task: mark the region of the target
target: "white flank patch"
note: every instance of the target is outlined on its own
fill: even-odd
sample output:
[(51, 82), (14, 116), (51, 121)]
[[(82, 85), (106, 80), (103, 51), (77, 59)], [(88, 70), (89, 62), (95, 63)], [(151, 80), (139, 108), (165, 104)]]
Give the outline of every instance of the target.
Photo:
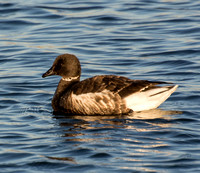
[(126, 103), (126, 106), (134, 111), (140, 111), (152, 109), (156, 108), (162, 103), (175, 91), (178, 86), (179, 85), (175, 85), (174, 87), (170, 89), (166, 87), (157, 88), (150, 90), (148, 90), (144, 92), (138, 92), (128, 96), (129, 97), (125, 97), (124, 99)]
[[(110, 99), (110, 96), (114, 95), (107, 90), (104, 90), (104, 91), (96, 93), (89, 93), (77, 95), (72, 93), (71, 96), (72, 103), (74, 108), (76, 108), (77, 112), (80, 112), (86, 114), (108, 114), (110, 109), (112, 109), (111, 110), (115, 108), (115, 104), (114, 100)], [(104, 99), (108, 100), (107, 101), (105, 104)], [(98, 100), (98, 101), (96, 100), (97, 98)]]

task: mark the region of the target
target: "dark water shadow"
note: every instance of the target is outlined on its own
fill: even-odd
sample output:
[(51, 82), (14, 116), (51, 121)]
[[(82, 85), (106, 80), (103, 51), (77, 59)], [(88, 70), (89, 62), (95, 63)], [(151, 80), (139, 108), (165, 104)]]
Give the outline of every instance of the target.
[(79, 119), (85, 121), (99, 121), (107, 119), (143, 119), (141, 120), (155, 119), (159, 118), (160, 119), (170, 119), (170, 116), (173, 115), (178, 114), (182, 114), (182, 111), (171, 110), (153, 109), (151, 110), (136, 112), (135, 112), (125, 115), (68, 115), (58, 114), (53, 116), (53, 118), (58, 119)]

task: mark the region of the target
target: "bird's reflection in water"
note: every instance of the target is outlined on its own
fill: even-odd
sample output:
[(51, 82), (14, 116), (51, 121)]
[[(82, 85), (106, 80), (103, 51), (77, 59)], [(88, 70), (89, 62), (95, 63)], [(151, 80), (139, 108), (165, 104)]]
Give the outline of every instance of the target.
[[(92, 136), (96, 135), (100, 133), (101, 133), (115, 129), (123, 128), (124, 129), (128, 129), (132, 128), (133, 129), (140, 130), (142, 129), (138, 129), (137, 125), (140, 121), (145, 124), (146, 123), (153, 125), (151, 126), (169, 127), (170, 125), (170, 121), (173, 115), (177, 114), (181, 114), (183, 112), (177, 111), (167, 111), (159, 109), (154, 109), (152, 110), (139, 112), (135, 112), (131, 114), (127, 115), (123, 115), (101, 116), (87, 116), (75, 115), (71, 116), (67, 115), (57, 115), (53, 117), (56, 118), (58, 124), (62, 127), (66, 127), (64, 131), (65, 131), (65, 133), (64, 137), (68, 137), (70, 138), (66, 140), (82, 140), (80, 141), (86, 140), (85, 138), (75, 138), (71, 138), (69, 137), (75, 137), (82, 136), (86, 134), (84, 133), (92, 133)], [(88, 137), (87, 141), (92, 140), (94, 140), (94, 138), (89, 139)], [(148, 126), (146, 130), (148, 131)], [(143, 130), (145, 130), (144, 127)]]
[(169, 110), (171, 111), (159, 109), (152, 109), (152, 110), (137, 112), (132, 115), (132, 118), (135, 119), (148, 119), (146, 120), (153, 119), (170, 119), (172, 118), (171, 115), (179, 114), (183, 113), (181, 111), (177, 111)]
[(148, 111), (136, 112), (128, 115), (104, 116), (85, 116), (75, 115), (71, 116), (61, 115), (55, 115), (54, 117), (56, 121), (58, 127), (60, 128), (61, 136), (63, 139), (63, 146), (69, 146), (71, 155), (70, 153), (67, 157), (60, 158), (54, 157), (48, 157), (49, 159), (60, 160), (78, 164), (76, 157), (84, 155), (90, 158), (93, 152), (98, 154), (102, 152), (108, 154), (110, 153), (110, 148), (120, 150), (120, 146), (119, 144), (123, 142), (126, 147), (132, 149), (134, 154), (134, 159), (136, 159), (135, 155), (139, 156), (151, 152), (161, 152), (156, 149), (167, 145), (156, 136), (152, 136), (152, 132), (158, 131), (163, 128), (170, 127), (173, 122), (173, 115), (182, 113), (179, 111), (166, 111), (157, 109)]

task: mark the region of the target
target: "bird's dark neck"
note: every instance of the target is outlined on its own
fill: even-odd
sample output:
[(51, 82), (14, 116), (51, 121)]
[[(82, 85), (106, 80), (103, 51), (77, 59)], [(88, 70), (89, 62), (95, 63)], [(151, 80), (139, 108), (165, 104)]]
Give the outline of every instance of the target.
[(63, 94), (67, 92), (69, 89), (70, 88), (76, 83), (80, 81), (80, 78), (76, 79), (74, 79), (70, 81), (71, 80), (65, 80), (61, 79), (54, 94), (54, 96), (52, 100), (52, 106), (55, 112), (56, 111), (60, 109), (59, 106), (59, 102), (62, 95), (63, 97)]

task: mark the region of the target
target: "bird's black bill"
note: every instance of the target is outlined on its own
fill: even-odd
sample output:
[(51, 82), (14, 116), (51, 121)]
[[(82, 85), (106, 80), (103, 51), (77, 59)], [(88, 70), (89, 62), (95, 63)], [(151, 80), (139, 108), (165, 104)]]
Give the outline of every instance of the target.
[(48, 76), (55, 75), (51, 67), (47, 72), (42, 75), (43, 79), (44, 78)]

